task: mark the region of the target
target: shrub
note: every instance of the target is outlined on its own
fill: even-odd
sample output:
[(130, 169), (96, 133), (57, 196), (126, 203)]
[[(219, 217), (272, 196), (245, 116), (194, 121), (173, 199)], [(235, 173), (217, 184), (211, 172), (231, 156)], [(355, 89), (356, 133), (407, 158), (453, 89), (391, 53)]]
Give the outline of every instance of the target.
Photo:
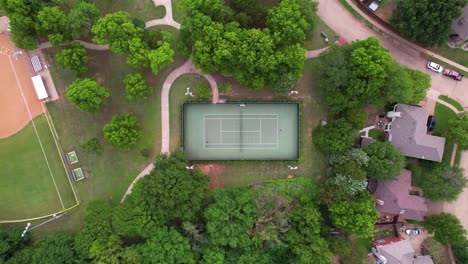
[(89, 153), (102, 154), (103, 150), (103, 147), (99, 141), (96, 137), (93, 137), (89, 139), (80, 143), (80, 148), (87, 153)]
[(127, 95), (126, 94), (127, 99), (132, 100), (146, 99), (147, 95), (151, 92), (151, 89), (147, 86), (144, 78), (143, 75), (139, 74), (140, 73), (137, 73), (133, 74), (129, 74), (125, 77), (124, 82)]
[(141, 136), (141, 132), (139, 130), (139, 125), (137, 120), (135, 116), (131, 114), (127, 114), (123, 115), (114, 115), (111, 121), (103, 127), (104, 136), (107, 142), (114, 147), (124, 150), (130, 150), (131, 146), (135, 145), (137, 141)]
[(368, 116), (367, 112), (360, 108), (353, 108), (348, 110), (347, 110), (345, 114), (345, 119), (354, 127), (352, 128), (361, 129), (365, 126)]
[(232, 86), (231, 84), (227, 83), (222, 83), (222, 84), (218, 86), (220, 94), (221, 93), (229, 93), (231, 92), (233, 87)]
[(201, 98), (205, 99), (209, 99), (211, 95), (211, 88), (207, 83), (203, 82), (198, 85), (197, 86), (195, 89), (195, 93)]

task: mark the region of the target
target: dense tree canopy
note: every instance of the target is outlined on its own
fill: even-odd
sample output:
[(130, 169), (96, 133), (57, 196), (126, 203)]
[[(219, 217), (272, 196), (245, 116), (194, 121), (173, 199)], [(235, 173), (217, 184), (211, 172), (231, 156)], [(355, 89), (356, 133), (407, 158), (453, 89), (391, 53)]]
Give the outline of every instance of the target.
[(82, 79), (76, 79), (68, 88), (66, 92), (66, 98), (71, 102), (75, 104), (77, 108), (84, 111), (93, 112), (97, 112), (100, 110), (100, 106), (104, 103), (106, 98), (110, 97), (111, 93), (110, 91), (100, 86), (95, 80), (87, 78)]
[(88, 57), (85, 49), (78, 43), (74, 43), (68, 47), (61, 50), (56, 56), (56, 60), (57, 64), (63, 67), (63, 68), (71, 70), (75, 76), (79, 77), (86, 73), (87, 69), (84, 65), (88, 63)]
[(463, 112), (458, 115), (459, 118), (453, 119), (449, 121), (450, 128), (447, 136), (451, 139), (457, 143), (459, 148), (466, 150), (468, 149), (468, 112)]
[(317, 127), (313, 134), (313, 139), (316, 146), (325, 154), (342, 153), (350, 149), (353, 144), (354, 140), (353, 129), (351, 125), (343, 119), (338, 119), (330, 122), (324, 126)]
[(165, 227), (159, 229), (153, 233), (151, 238), (147, 240), (145, 244), (142, 249), (142, 255), (143, 259), (145, 259), (144, 263), (166, 263), (170, 264), (183, 263), (190, 263), (193, 258), (188, 239), (180, 234), (179, 232), (172, 228), (169, 229)]
[(109, 144), (116, 148), (124, 150), (130, 150), (131, 147), (136, 144), (136, 143), (141, 136), (141, 131), (139, 131), (139, 124), (135, 116), (131, 114), (124, 114), (122, 115), (114, 115), (111, 121), (105, 125), (103, 129), (104, 137)]
[(151, 91), (151, 90), (146, 84), (146, 83), (145, 79), (143, 75), (139, 73), (135, 73), (133, 74), (129, 74), (125, 77), (124, 82), (127, 95), (126, 96), (128, 99), (133, 100), (145, 99), (147, 96)]
[(425, 218), (423, 225), (428, 231), (430, 233), (434, 234), (434, 238), (440, 242), (445, 245), (449, 244), (454, 245), (461, 245), (465, 244), (467, 232), (461, 224), (458, 218), (451, 214), (445, 213), (436, 215), (432, 215)]
[(57, 233), (57, 234), (50, 235), (40, 242), (39, 245), (34, 252), (32, 263), (62, 263), (66, 264), (70, 263), (74, 263), (77, 258), (77, 255), (73, 247), (74, 239), (72, 236), (64, 234)]
[(436, 1), (428, 0), (405, 0), (398, 3), (397, 7), (394, 11), (390, 21), (394, 28), (410, 39), (421, 42), (426, 45), (430, 45), (441, 44), (448, 39), (448, 35), (452, 28), (452, 23), (453, 19), (459, 17), (462, 13), (462, 9), (468, 2), (467, 0), (440, 0)]
[(402, 170), (404, 166), (405, 159), (404, 155), (389, 142), (376, 142), (363, 149), (370, 158), (369, 163), (367, 167), (367, 174), (369, 178), (380, 179), (384, 179), (388, 180), (393, 179), (400, 175)]
[(183, 23), (178, 46), (185, 54), (191, 54), (192, 62), (205, 73), (220, 71), (225, 75), (233, 76), (237, 80), (252, 90), (258, 90), (267, 85), (280, 92), (288, 91), (301, 77), (305, 59), (305, 51), (302, 46), (308, 32), (315, 21), (315, 15), (316, 5), (306, 1), (292, 0), (281, 1), (278, 5), (268, 10), (253, 1), (244, 0), (230, 1), (227, 7), (223, 0), (211, 0), (209, 1), (185, 1), (184, 5), (188, 15)]
[(12, 256), (15, 252), (19, 250), (25, 246), (25, 240), (21, 236), (22, 231), (15, 229), (4, 229), (4, 228), (0, 226), (0, 262), (4, 261)]
[(93, 3), (86, 1), (78, 1), (78, 3), (72, 8), (68, 14), (67, 19), (67, 23), (68, 23), (67, 27), (72, 39), (77, 39), (81, 37), (86, 37), (89, 33), (92, 25), (96, 22), (99, 17), (99, 11)]

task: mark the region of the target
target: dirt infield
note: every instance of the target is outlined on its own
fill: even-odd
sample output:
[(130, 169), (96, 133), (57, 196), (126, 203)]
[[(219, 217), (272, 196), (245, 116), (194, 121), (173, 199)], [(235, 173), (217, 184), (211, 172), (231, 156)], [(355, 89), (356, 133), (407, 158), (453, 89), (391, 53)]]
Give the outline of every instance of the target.
[[(30, 114), (34, 117), (42, 113), (43, 109), (39, 100), (37, 99), (31, 79), (31, 71), (28, 67), (29, 59), (17, 55), (17, 59), (12, 55), (14, 47), (8, 36), (0, 33), (0, 111), (2, 118), (0, 118), (0, 139), (5, 138), (16, 133), (24, 127), (30, 122), (31, 118)], [(29, 107), (29, 112), (25, 102), (26, 101)]]

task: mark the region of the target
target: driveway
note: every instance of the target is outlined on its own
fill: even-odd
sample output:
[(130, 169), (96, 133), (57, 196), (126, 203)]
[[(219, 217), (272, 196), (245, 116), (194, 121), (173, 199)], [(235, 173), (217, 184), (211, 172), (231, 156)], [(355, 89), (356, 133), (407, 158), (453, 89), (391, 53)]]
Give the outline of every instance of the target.
[(319, 2), (318, 13), (319, 17), (331, 28), (339, 35), (350, 41), (361, 39), (365, 39), (371, 36), (377, 37), (380, 41), (383, 47), (389, 50), (389, 51), (396, 61), (405, 66), (422, 71), (431, 75), (432, 81), (432, 88), (442, 94), (453, 98), (460, 102), (464, 107), (468, 107), (468, 82), (467, 78), (460, 82), (448, 78), (439, 73), (436, 73), (426, 69), (427, 59), (421, 55), (421, 52), (406, 44), (399, 40), (393, 38), (389, 36), (383, 37), (371, 30), (365, 25), (351, 14), (336, 0), (316, 0)]

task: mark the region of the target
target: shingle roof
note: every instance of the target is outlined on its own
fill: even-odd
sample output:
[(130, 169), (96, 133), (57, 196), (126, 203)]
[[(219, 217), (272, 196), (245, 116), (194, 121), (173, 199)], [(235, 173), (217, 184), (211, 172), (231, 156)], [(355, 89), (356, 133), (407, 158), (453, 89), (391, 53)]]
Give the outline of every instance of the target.
[(372, 138), (363, 136), (361, 136), (361, 148), (364, 148), (375, 142), (376, 142), (376, 140)]
[(433, 136), (427, 134), (427, 120), (429, 115), (428, 111), (420, 107), (401, 104), (395, 106), (394, 112), (401, 112), (401, 117), (395, 117), (392, 123), (391, 133), (388, 140), (403, 153), (407, 156), (435, 161), (442, 161), (445, 143), (445, 138)]
[(387, 264), (434, 264), (434, 263), (430, 256), (415, 256), (415, 252), (409, 240), (400, 240), (400, 241), (383, 245), (377, 246), (379, 250), (380, 255), (384, 256), (388, 260)]
[[(452, 27), (455, 32), (463, 39), (465, 40), (468, 39), (468, 5), (463, 8), (463, 14), (459, 17), (454, 20), (453, 19)], [(462, 23), (461, 24), (461, 20), (464, 18), (466, 22)]]
[(375, 198), (384, 201), (383, 205), (376, 204), (377, 210), (382, 213), (394, 215), (400, 215), (406, 219), (411, 219), (421, 221), (427, 213), (428, 209), (424, 198), (409, 194), (411, 187), (411, 180), (412, 178), (411, 171), (404, 169), (399, 177), (394, 180), (387, 181), (379, 180), (378, 185), (374, 193)]

